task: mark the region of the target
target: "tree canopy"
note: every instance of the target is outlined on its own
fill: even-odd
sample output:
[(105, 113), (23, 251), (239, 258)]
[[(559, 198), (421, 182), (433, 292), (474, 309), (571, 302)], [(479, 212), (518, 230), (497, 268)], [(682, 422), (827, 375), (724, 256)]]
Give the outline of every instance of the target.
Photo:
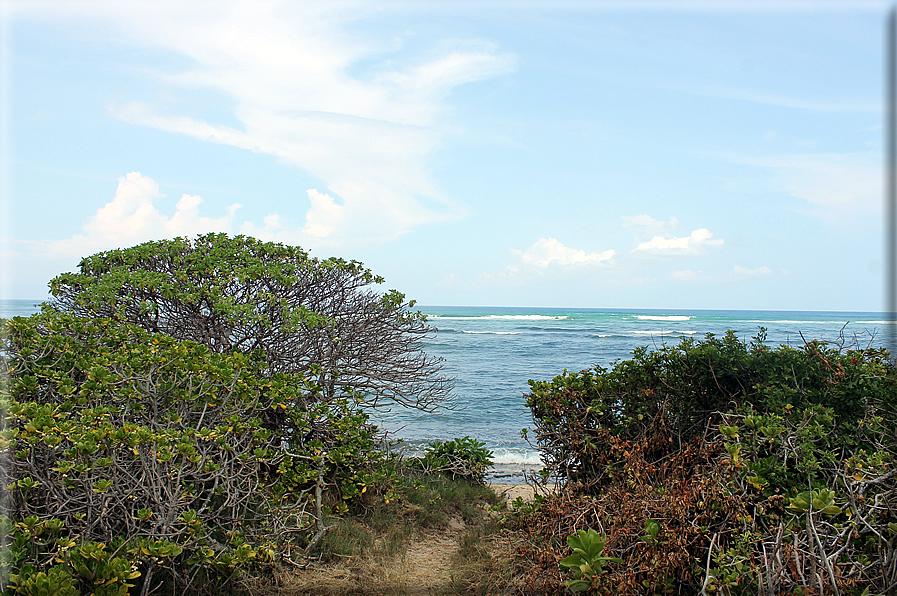
[(0, 506), (0, 578), (2, 593), (124, 596), (129, 593), (219, 593), (246, 572), (267, 573), (297, 550), (311, 552), (327, 532), (327, 516), (343, 514), (365, 497), (390, 500), (395, 477), (377, 431), (360, 405), (389, 400), (421, 408), (434, 407), (452, 387), (437, 359), (426, 356), (421, 339), (431, 328), (399, 291), (378, 293), (372, 288), (384, 281), (355, 261), (314, 259), (300, 249), (238, 236), (211, 234), (191, 239), (180, 238), (100, 253), (81, 260), (78, 272), (60, 275), (50, 282), (55, 301), (31, 317), (0, 321), (0, 460), (0, 484), (7, 489)]
[(300, 248), (265, 242), (249, 237), (210, 233), (193, 239), (183, 238), (148, 242), (131, 248), (106, 251), (82, 259), (78, 272), (62, 274), (49, 282), (56, 308), (83, 317), (106, 317), (120, 322), (138, 325), (148, 331), (202, 344), (215, 353), (238, 351), (256, 356), (267, 364), (267, 375), (300, 373), (320, 386), (323, 400), (353, 392), (364, 405), (392, 402), (430, 410), (450, 393), (452, 381), (442, 373), (441, 359), (428, 356), (423, 350), (422, 337), (432, 330), (422, 313), (411, 310), (415, 304), (395, 289), (381, 294), (372, 289), (385, 281), (355, 260), (313, 258)]

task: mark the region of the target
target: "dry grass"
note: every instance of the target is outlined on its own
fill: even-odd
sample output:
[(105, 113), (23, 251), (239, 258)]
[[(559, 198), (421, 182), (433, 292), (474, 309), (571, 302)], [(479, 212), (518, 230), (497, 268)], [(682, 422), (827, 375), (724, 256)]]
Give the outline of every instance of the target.
[(336, 596), (381, 594), (386, 595), (457, 594), (453, 556), (457, 552), (460, 539), (468, 528), (460, 517), (450, 519), (446, 526), (440, 529), (425, 529), (404, 541), (401, 549), (386, 548), (387, 536), (377, 536), (369, 549), (358, 555), (331, 555), (328, 562), (317, 562), (304, 569), (293, 569), (281, 578), (280, 594)]
[(320, 558), (310, 562), (302, 569), (296, 567), (283, 570), (269, 594), (334, 596), (365, 595), (413, 596), (420, 595), (503, 594), (508, 590), (498, 588), (512, 567), (506, 561), (513, 556), (513, 548), (503, 544), (496, 520), (502, 503), (507, 503), (507, 495), (500, 495), (492, 488), (440, 477), (423, 479), (409, 491), (398, 505), (369, 507), (361, 516), (338, 521), (323, 543)]

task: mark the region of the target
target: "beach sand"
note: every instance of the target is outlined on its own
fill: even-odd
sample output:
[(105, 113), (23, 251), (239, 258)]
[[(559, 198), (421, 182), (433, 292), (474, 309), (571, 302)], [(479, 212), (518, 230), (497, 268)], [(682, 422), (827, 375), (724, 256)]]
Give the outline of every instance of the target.
[(509, 503), (521, 496), (525, 502), (533, 501), (535, 492), (532, 486), (525, 484), (500, 484), (494, 483), (489, 485), (500, 495), (505, 494)]

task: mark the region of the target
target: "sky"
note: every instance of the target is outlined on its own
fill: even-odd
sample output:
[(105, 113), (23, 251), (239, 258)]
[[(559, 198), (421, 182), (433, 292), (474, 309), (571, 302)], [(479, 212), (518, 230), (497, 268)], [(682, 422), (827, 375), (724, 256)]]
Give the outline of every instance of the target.
[(607, 308), (818, 310), (879, 311), (883, 309), (883, 38), (887, 2), (837, 1), (511, 1), (367, 2), (2, 0), (0, 63), (0, 251), (0, 298), (46, 299), (50, 278), (76, 269), (82, 256), (152, 240), (219, 231), (301, 246), (316, 256), (359, 260), (419, 304)]

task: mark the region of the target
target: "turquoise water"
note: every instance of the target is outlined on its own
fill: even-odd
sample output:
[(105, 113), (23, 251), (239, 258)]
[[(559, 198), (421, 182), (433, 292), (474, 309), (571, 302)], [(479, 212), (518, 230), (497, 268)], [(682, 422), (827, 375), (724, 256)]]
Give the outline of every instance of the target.
[[(539, 466), (538, 452), (521, 438), (520, 429), (532, 426), (524, 397), (529, 379), (548, 380), (565, 370), (578, 371), (598, 364), (607, 367), (617, 360), (627, 358), (636, 347), (653, 347), (678, 343), (683, 336), (701, 339), (708, 333), (721, 335), (731, 328), (745, 341), (756, 335), (760, 326), (767, 328), (767, 343), (798, 346), (811, 339), (879, 347), (885, 344), (885, 316), (879, 313), (764, 311), (579, 309), (419, 306), (435, 329), (425, 342), (428, 353), (444, 359), (445, 372), (457, 379), (450, 408), (433, 413), (404, 410), (377, 413), (378, 423), (396, 438), (402, 438), (412, 453), (428, 441), (470, 436), (485, 442), (494, 453), (499, 473), (516, 476), (524, 465)], [(27, 315), (37, 311), (36, 301), (0, 301), (0, 316)]]
[(27, 316), (39, 312), (41, 300), (10, 300), (0, 300), (0, 318), (11, 318), (15, 316)]
[(811, 339), (875, 346), (884, 345), (884, 316), (877, 313), (829, 312), (603, 309), (582, 309), (451, 307), (420, 307), (437, 330), (427, 341), (427, 351), (444, 359), (445, 371), (456, 378), (454, 409), (432, 414), (398, 410), (383, 418), (382, 425), (414, 447), (431, 440), (469, 435), (485, 442), (505, 471), (516, 470), (523, 464), (539, 465), (537, 452), (520, 437), (521, 429), (532, 425), (523, 395), (528, 391), (527, 379), (548, 380), (565, 370), (578, 371), (598, 364), (607, 367), (617, 360), (627, 358), (636, 347), (646, 346), (650, 348), (678, 343), (684, 337), (704, 338), (707, 333), (721, 335), (732, 328), (742, 340), (751, 340), (763, 326), (767, 328), (767, 343), (799, 346)]

